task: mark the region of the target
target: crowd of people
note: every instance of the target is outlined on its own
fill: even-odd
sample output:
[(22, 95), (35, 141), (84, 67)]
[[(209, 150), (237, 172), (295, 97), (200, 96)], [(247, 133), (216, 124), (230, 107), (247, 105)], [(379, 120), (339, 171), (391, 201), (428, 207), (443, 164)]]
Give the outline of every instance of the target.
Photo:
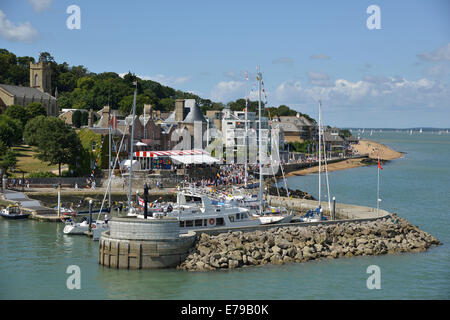
[(12, 178), (13, 179), (7, 179), (6, 182), (6, 188), (17, 188), (21, 189), (21, 188), (25, 187), (28, 189), (30, 189), (30, 184), (29, 180)]

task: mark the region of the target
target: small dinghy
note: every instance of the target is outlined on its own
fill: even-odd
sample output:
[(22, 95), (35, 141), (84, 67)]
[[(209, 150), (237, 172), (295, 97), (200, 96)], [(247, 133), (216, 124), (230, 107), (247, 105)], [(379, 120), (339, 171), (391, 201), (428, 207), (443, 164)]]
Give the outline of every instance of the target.
[(8, 219), (27, 219), (30, 214), (28, 213), (23, 213), (22, 209), (17, 205), (10, 205), (4, 209), (1, 210), (0, 213), (1, 216)]

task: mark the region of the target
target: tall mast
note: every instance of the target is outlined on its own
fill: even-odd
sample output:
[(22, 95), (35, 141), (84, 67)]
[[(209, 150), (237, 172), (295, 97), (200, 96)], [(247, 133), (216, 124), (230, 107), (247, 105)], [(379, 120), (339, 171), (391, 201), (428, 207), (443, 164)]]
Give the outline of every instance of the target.
[(247, 85), (246, 90), (246, 95), (245, 114), (245, 155), (244, 159), (245, 159), (244, 167), (245, 173), (244, 171), (244, 176), (245, 188), (247, 188), (247, 165), (248, 141), (248, 118), (247, 114), (248, 104), (248, 74), (246, 74)]
[[(132, 194), (131, 196), (132, 190), (132, 165), (133, 157), (134, 137), (134, 121), (136, 109), (136, 102), (137, 88), (136, 89), (135, 87), (133, 103), (132, 118), (131, 120), (132, 122), (131, 138), (130, 143), (130, 163), (129, 184), (128, 203), (128, 207), (131, 208), (131, 204)], [(138, 87), (137, 86), (137, 82), (133, 83)]]
[(263, 197), (262, 168), (262, 144), (261, 125), (262, 121), (261, 112), (261, 86), (262, 76), (258, 69), (257, 77), (258, 83), (258, 102), (259, 124), (258, 132), (259, 138), (259, 197), (260, 201), (259, 212), (262, 216), (263, 208)]
[(319, 207), (321, 204), (321, 133), (322, 135), (321, 128), (321, 102), (319, 99), (319, 197), (318, 199), (319, 203)]
[(378, 149), (378, 154), (377, 177), (378, 182), (377, 183), (377, 215), (378, 217), (379, 210), (380, 196), (379, 192), (380, 174), (380, 164), (379, 151)]
[[(112, 134), (111, 127), (111, 119), (110, 119), (108, 127), (109, 135), (109, 164), (108, 168), (109, 174), (109, 181), (111, 178), (111, 139), (112, 141), (111, 134)], [(109, 197), (109, 207), (111, 211), (111, 186), (109, 183), (108, 187)], [(111, 115), (111, 110), (110, 113)]]

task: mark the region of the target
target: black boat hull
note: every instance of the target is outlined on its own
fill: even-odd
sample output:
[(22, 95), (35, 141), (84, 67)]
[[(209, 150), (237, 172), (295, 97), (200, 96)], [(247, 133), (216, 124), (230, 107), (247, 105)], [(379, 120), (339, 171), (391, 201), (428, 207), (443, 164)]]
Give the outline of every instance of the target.
[(15, 220), (25, 219), (29, 219), (28, 218), (30, 214), (26, 213), (28, 214), (14, 215), (9, 215), (1, 213), (0, 212), (0, 216), (4, 217), (3, 218)]

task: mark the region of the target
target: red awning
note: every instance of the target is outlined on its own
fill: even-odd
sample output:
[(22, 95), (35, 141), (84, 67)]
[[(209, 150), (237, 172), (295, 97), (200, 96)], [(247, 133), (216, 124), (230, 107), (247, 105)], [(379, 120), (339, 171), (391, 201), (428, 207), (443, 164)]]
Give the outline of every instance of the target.
[(159, 157), (164, 156), (168, 157), (172, 156), (193, 155), (206, 155), (207, 153), (203, 150), (172, 150), (168, 151), (138, 151), (134, 153), (134, 157)]

